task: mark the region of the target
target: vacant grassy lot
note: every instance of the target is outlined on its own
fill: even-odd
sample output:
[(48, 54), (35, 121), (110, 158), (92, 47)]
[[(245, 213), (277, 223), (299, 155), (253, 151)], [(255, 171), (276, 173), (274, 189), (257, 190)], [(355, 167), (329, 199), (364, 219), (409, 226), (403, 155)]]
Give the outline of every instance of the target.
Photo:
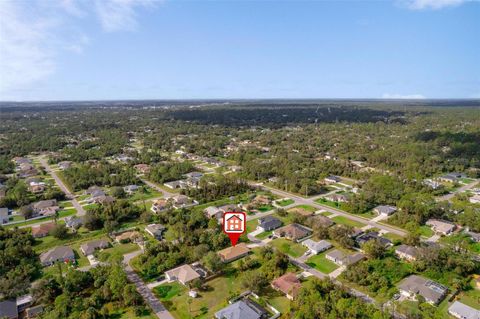
[(279, 205), (279, 206), (283, 207), (293, 204), (295, 201), (292, 199), (282, 199), (284, 200), (280, 200), (275, 203)]
[[(180, 284), (176, 283), (166, 284), (155, 288), (154, 292), (160, 299), (175, 318), (185, 319), (194, 318), (210, 319), (214, 317), (214, 313), (227, 306), (229, 297), (242, 292), (236, 271), (232, 270), (223, 276), (214, 279), (206, 283), (207, 289), (204, 291), (200, 291), (198, 297), (193, 299), (188, 296), (188, 289)], [(192, 302), (189, 304), (189, 299)]]
[(325, 256), (327, 252), (326, 252), (321, 253), (321, 254), (313, 256), (308, 259), (306, 263), (310, 266), (314, 268), (323, 273), (328, 274), (338, 268), (338, 266), (334, 263), (328, 260), (327, 260)]
[(270, 244), (280, 251), (286, 254), (296, 258), (302, 256), (307, 250), (307, 248), (303, 246), (302, 245), (283, 238), (278, 238), (270, 242)]
[(332, 218), (332, 220), (336, 223), (354, 227), (359, 228), (366, 226), (367, 225), (350, 219), (344, 216), (337, 216)]

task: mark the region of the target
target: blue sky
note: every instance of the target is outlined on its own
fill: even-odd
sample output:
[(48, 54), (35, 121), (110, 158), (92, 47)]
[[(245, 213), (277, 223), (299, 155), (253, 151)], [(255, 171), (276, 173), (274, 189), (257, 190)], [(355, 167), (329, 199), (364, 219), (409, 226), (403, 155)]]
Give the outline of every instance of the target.
[(0, 100), (160, 99), (209, 98), (480, 98), (480, 2), (457, 0), (340, 1), (166, 1), (138, 0), (0, 0)]

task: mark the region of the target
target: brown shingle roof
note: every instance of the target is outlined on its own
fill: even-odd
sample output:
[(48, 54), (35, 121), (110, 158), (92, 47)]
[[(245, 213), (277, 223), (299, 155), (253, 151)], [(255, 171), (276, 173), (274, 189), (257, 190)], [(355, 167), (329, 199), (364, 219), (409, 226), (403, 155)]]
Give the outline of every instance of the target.
[(229, 247), (218, 252), (218, 255), (221, 257), (222, 261), (227, 262), (240, 258), (246, 255), (250, 252), (250, 250), (246, 245), (245, 243), (240, 243), (235, 246)]

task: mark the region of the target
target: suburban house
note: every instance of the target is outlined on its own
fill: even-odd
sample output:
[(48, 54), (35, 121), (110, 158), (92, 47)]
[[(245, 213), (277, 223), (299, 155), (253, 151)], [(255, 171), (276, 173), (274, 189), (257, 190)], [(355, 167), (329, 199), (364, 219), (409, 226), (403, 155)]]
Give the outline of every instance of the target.
[(184, 180), (175, 180), (177, 181), (173, 181), (164, 183), (164, 187), (165, 186), (171, 189), (176, 189), (185, 188), (186, 184)]
[(315, 241), (311, 239), (308, 239), (302, 242), (303, 246), (307, 247), (312, 254), (318, 254), (331, 248), (332, 244), (329, 242), (325, 240)]
[(226, 205), (225, 205), (218, 207), (223, 213), (230, 212), (242, 212), (242, 210), (239, 206), (232, 204), (228, 204)]
[(86, 195), (90, 195), (91, 199), (92, 198), (99, 196), (105, 195), (105, 193), (100, 187), (96, 186), (90, 186), (85, 192)]
[(177, 281), (184, 285), (188, 284), (191, 281), (200, 278), (200, 276), (190, 265), (186, 264), (181, 266), (165, 272), (165, 275), (168, 281)]
[(277, 218), (273, 216), (269, 215), (264, 217), (258, 218), (258, 224), (257, 229), (266, 232), (264, 231), (269, 231), (273, 230), (282, 226), (282, 221)]
[(32, 205), (34, 215), (52, 216), (53, 215), (61, 208), (57, 205), (57, 201), (54, 199), (50, 200), (44, 200), (37, 202)]
[(44, 184), (35, 184), (33, 185), (29, 185), (29, 191), (35, 194), (37, 194), (41, 193), (45, 191), (46, 187)]
[(439, 182), (431, 179), (428, 179), (424, 180), (423, 184), (435, 190), (441, 187), (443, 185)]
[(431, 227), (434, 232), (443, 235), (448, 235), (452, 233), (456, 228), (456, 225), (452, 223), (445, 221), (434, 219), (429, 219), (426, 223), (426, 225)]
[(397, 210), (397, 208), (393, 206), (387, 205), (381, 205), (376, 207), (372, 210), (377, 214), (383, 216), (389, 216), (396, 212)]
[(222, 250), (218, 251), (218, 254), (221, 259), (224, 263), (228, 263), (241, 258), (248, 255), (250, 253), (250, 249), (247, 247), (245, 243), (240, 243), (236, 245), (226, 248)]
[(115, 239), (118, 243), (133, 242), (139, 242), (142, 240), (142, 236), (139, 232), (135, 231), (126, 231), (116, 236)]
[(65, 224), (68, 228), (76, 230), (77, 229), (83, 225), (83, 219), (79, 217), (71, 216), (69, 216), (65, 218)]
[(469, 198), (469, 202), (472, 203), (476, 204), (480, 203), (480, 195), (478, 194), (475, 195)]
[(152, 206), (151, 205), (151, 209), (154, 213), (158, 213), (166, 210), (171, 207), (170, 203), (165, 199), (157, 199), (159, 200), (154, 200)]
[(325, 195), (325, 199), (330, 200), (328, 201), (339, 202), (345, 203), (349, 201), (349, 196), (345, 195), (347, 194), (343, 194), (333, 193), (335, 194), (330, 194), (326, 196)]
[(470, 237), (473, 242), (480, 243), (480, 233), (473, 232), (469, 231), (465, 232), (465, 234), (466, 234)]
[(3, 224), (8, 223), (9, 221), (9, 219), (8, 208), (0, 208), (0, 225)]
[(392, 246), (393, 244), (390, 240), (381, 236), (380, 237), (378, 232), (368, 232), (358, 236), (355, 240), (356, 244), (360, 247), (367, 242), (371, 240), (376, 240), (381, 243), (384, 247)]
[(330, 252), (329, 252), (325, 255), (326, 259), (327, 259), (333, 262), (338, 265), (342, 266), (346, 266), (354, 264), (361, 260), (365, 258), (365, 255), (361, 253), (356, 253), (352, 255), (347, 255), (342, 252), (342, 251), (336, 249)]
[(455, 301), (448, 309), (448, 313), (454, 317), (460, 319), (480, 319), (480, 310), (478, 310), (474, 308), (462, 303), (458, 301)]
[(91, 199), (91, 202), (94, 203), (102, 205), (109, 205), (114, 203), (116, 199), (114, 197), (107, 195), (99, 195), (101, 196), (97, 196)]
[(325, 216), (321, 215), (316, 215), (311, 217), (314, 225), (315, 225), (327, 228), (330, 227), (335, 224), (331, 219)]
[(274, 290), (280, 291), (285, 294), (288, 299), (292, 300), (296, 298), (301, 288), (301, 284), (295, 273), (289, 272), (282, 276), (273, 280), (271, 285)]
[(150, 235), (155, 238), (159, 240), (161, 240), (163, 236), (163, 232), (164, 232), (166, 228), (163, 225), (159, 224), (149, 224), (149, 225), (145, 227), (145, 231)]
[(304, 238), (312, 234), (312, 231), (308, 228), (304, 226), (297, 224), (293, 223), (295, 224), (290, 224), (280, 228), (274, 230), (273, 235), (279, 237), (284, 237), (287, 239), (294, 241), (299, 241)]
[(365, 233), (362, 229), (354, 227), (353, 229), (353, 233), (348, 236), (353, 239), (354, 239), (361, 235)]
[(341, 178), (337, 176), (331, 175), (324, 178), (324, 180), (325, 182), (331, 184), (337, 183), (341, 181)]
[(429, 303), (435, 305), (442, 301), (445, 296), (447, 292), (447, 288), (444, 286), (428, 279), (415, 275), (411, 275), (404, 279), (399, 283), (398, 288), (402, 295), (408, 298), (415, 299), (417, 295), (421, 296)]
[(224, 212), (217, 207), (213, 206), (208, 206), (204, 211), (205, 214), (207, 218), (212, 219), (210, 218), (221, 219), (223, 216)]
[(50, 231), (54, 229), (56, 225), (54, 222), (48, 222), (50, 223), (46, 223), (38, 225), (32, 226), (31, 230), (33, 238), (38, 238), (45, 237), (49, 235)]
[(13, 319), (18, 319), (18, 311), (16, 302), (12, 300), (7, 300), (3, 301), (0, 301), (0, 318)]
[(460, 179), (465, 177), (465, 175), (460, 173), (448, 173), (450, 174), (446, 174), (438, 178), (439, 180), (444, 182), (455, 183), (459, 181)]
[(188, 179), (189, 178), (196, 178), (200, 179), (203, 175), (203, 173), (194, 171), (195, 172), (191, 172), (183, 175)]
[(70, 247), (66, 246), (58, 246), (48, 251), (41, 254), (40, 257), (41, 264), (44, 266), (50, 266), (57, 262), (75, 261), (75, 255), (73, 251)]
[(235, 302), (215, 313), (215, 318), (218, 319), (265, 319), (269, 317), (268, 313), (263, 307), (247, 298), (245, 298), (236, 302)]
[(61, 170), (65, 170), (71, 167), (72, 166), (72, 162), (68, 161), (62, 161), (57, 164), (58, 166)]
[(134, 165), (134, 167), (137, 171), (138, 172), (142, 174), (148, 174), (150, 172), (151, 168), (148, 164), (138, 164)]
[(176, 195), (177, 196), (173, 196), (171, 199), (173, 202), (173, 207), (178, 209), (181, 208), (188, 207), (197, 204), (197, 202), (184, 195)]
[(97, 250), (105, 249), (109, 247), (110, 243), (106, 240), (101, 239), (99, 240), (94, 240), (86, 243), (80, 246), (80, 249), (82, 253), (86, 256), (93, 255), (93, 253)]
[(124, 192), (128, 194), (129, 195), (133, 194), (134, 192), (138, 191), (139, 187), (138, 185), (128, 185), (123, 188)]
[(418, 258), (419, 252), (418, 248), (411, 246), (403, 244), (396, 247), (395, 252), (395, 253), (399, 258), (404, 259), (410, 261), (414, 261)]

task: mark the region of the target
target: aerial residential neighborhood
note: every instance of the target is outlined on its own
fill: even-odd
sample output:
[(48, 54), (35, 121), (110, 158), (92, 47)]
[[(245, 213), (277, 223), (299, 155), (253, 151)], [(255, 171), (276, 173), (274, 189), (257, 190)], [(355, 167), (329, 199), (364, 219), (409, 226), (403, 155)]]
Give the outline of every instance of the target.
[[(2, 157), (2, 188), (5, 194), (1, 201), (2, 247), (17, 247), (7, 258), (20, 266), (25, 276), (13, 276), (16, 268), (5, 268), (2, 290), (0, 313), (8, 318), (66, 316), (57, 301), (63, 298), (91, 298), (97, 282), (120, 295), (109, 295), (103, 302), (102, 311), (128, 318), (292, 318), (297, 314), (310, 311), (314, 305), (307, 306), (317, 290), (333, 298), (339, 294), (357, 304), (358, 310), (370, 317), (379, 312), (385, 317), (408, 318), (434, 313), (441, 318), (477, 318), (480, 307), (480, 251), (479, 204), (472, 200), (480, 187), (480, 170), (475, 166), (464, 166), (463, 173), (442, 173), (453, 159), (439, 149), (446, 161), (437, 165), (438, 173), (424, 172), (424, 179), (407, 180), (403, 172), (387, 173), (388, 167), (366, 161), (360, 166), (348, 164), (333, 143), (329, 149), (336, 159), (316, 155), (310, 159), (294, 158), (295, 166), (314, 162), (319, 170), (310, 172), (311, 180), (295, 180), (298, 173), (289, 176), (288, 164), (275, 163), (291, 152), (288, 144), (264, 150), (263, 130), (256, 129), (259, 140), (250, 131), (248, 144), (242, 140), (245, 129), (232, 130), (210, 157), (195, 154), (200, 132), (207, 128), (201, 123), (193, 132), (180, 134), (165, 122), (158, 128), (170, 136), (168, 144), (164, 137), (157, 141), (154, 124), (147, 120), (138, 124), (138, 131), (116, 132), (117, 155), (104, 153), (104, 159), (97, 159), (97, 148), (83, 148), (92, 142), (101, 149), (112, 143), (112, 137), (105, 139), (87, 128), (69, 133), (68, 143), (62, 148), (40, 150), (32, 146), (29, 152)], [(292, 137), (291, 143), (300, 149), (291, 134), (304, 134), (303, 130), (322, 130), (321, 126), (292, 127), (287, 123), (274, 134)], [(234, 213), (245, 213), (246, 229), (234, 246), (222, 229), (241, 232), (243, 220)], [(258, 148), (262, 154), (239, 162), (237, 156)], [(5, 134), (15, 134), (18, 120), (10, 120)], [(62, 281), (69, 284), (54, 292), (48, 290), (50, 284), (62, 285)], [(113, 120), (122, 123), (127, 113), (120, 112)], [(412, 124), (421, 119), (417, 114), (407, 115)], [(27, 177), (20, 173), (25, 168), (36, 173)], [(438, 182), (439, 187), (431, 187), (425, 179)], [(471, 121), (471, 111), (466, 111), (464, 121)], [(50, 117), (46, 114), (38, 123), (48, 123)], [(204, 143), (213, 141), (210, 135), (200, 139)], [(3, 139), (3, 147), (12, 147), (8, 139)], [(392, 127), (392, 133), (410, 128)], [(343, 167), (345, 174), (339, 175), (336, 167)], [(44, 189), (33, 189), (31, 185), (43, 185)], [(44, 131), (53, 140), (60, 137)], [(218, 127), (209, 127), (213, 136)], [(19, 305), (27, 297), (29, 304)], [(277, 170), (284, 165), (287, 171)]]
[(186, 1), (157, 0), (0, 0), (0, 319), (480, 319), (480, 0), (314, 1), (206, 0)]

